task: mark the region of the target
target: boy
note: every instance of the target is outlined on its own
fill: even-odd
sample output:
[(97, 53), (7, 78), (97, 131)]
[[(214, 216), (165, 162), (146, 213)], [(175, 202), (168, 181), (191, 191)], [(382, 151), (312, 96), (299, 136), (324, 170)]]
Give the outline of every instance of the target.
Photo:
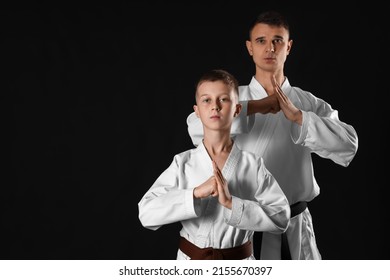
[(139, 219), (144, 227), (154, 230), (165, 224), (181, 222), (180, 240), (177, 259), (254, 259), (252, 241), (254, 231), (270, 231), (274, 233), (283, 233), (289, 225), (290, 209), (288, 201), (272, 174), (267, 170), (261, 158), (251, 153), (240, 150), (230, 135), (231, 126), (234, 118), (238, 116), (242, 108), (238, 101), (238, 82), (231, 74), (223, 70), (212, 70), (201, 77), (196, 86), (196, 104), (194, 108), (195, 114), (202, 121), (204, 136), (198, 147), (177, 154), (168, 168), (161, 174), (139, 202)]

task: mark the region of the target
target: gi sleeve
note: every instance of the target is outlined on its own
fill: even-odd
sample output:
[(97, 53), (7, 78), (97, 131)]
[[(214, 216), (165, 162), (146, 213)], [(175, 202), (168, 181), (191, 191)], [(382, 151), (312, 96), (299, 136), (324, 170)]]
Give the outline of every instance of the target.
[(224, 208), (224, 216), (225, 220), (229, 225), (246, 230), (261, 231), (267, 231), (275, 233), (281, 233), (285, 231), (289, 224), (290, 214), (290, 209), (289, 202), (275, 179), (265, 166), (262, 158), (259, 159), (261, 163), (258, 168), (257, 187), (254, 200), (250, 200), (242, 199), (232, 195), (232, 209)]
[(150, 188), (144, 195), (138, 203), (139, 215), (139, 220), (144, 227), (149, 229), (156, 230), (163, 225), (180, 221), (196, 217), (200, 210), (200, 200), (193, 197), (193, 189), (183, 189), (179, 187), (180, 178), (179, 165), (179, 159), (175, 156), (174, 160), (168, 168), (161, 174)]
[(340, 121), (337, 110), (335, 110), (327, 103), (308, 92), (303, 92), (301, 101), (302, 105), (303, 121), (302, 126), (293, 123), (291, 129), (291, 136), (294, 143), (299, 144), (308, 148), (313, 152), (322, 157), (330, 159), (336, 163), (343, 166), (348, 166), (354, 157), (358, 148), (358, 137), (354, 128), (350, 125)]

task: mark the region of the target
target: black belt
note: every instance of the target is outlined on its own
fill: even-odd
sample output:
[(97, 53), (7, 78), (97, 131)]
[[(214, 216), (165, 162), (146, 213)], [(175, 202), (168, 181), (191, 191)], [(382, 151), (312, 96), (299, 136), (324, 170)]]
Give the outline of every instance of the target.
[[(282, 235), (281, 244), (281, 259), (284, 260), (292, 260), (286, 232), (285, 231)], [(295, 203), (294, 204), (290, 206), (291, 212), (291, 218), (295, 217), (296, 216), (303, 212), (307, 207), (307, 203), (306, 201), (303, 201)]]
[[(287, 237), (286, 233), (283, 233), (281, 237), (282, 237), (281, 250), (281, 257), (282, 259), (291, 260), (291, 256), (288, 244)], [(254, 243), (254, 255), (256, 259), (260, 259), (261, 246), (262, 240), (262, 232), (255, 232), (254, 235), (253, 239)], [(291, 217), (292, 218), (298, 215), (304, 211), (307, 207), (307, 202), (305, 201), (301, 201), (293, 204), (294, 205), (290, 205)]]
[(299, 201), (301, 202), (294, 203), (294, 204), (290, 206), (291, 212), (291, 218), (292, 218), (298, 215), (304, 211), (307, 207), (307, 202), (305, 201)]

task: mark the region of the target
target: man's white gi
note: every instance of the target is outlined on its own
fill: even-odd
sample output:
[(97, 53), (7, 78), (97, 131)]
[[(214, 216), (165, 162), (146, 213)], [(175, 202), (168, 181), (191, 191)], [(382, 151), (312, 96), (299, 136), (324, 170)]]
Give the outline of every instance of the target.
[[(315, 153), (321, 157), (329, 159), (342, 166), (347, 167), (356, 154), (358, 146), (358, 139), (357, 134), (353, 127), (339, 120), (338, 111), (333, 109), (329, 104), (310, 93), (299, 88), (290, 86), (287, 77), (282, 86), (283, 91), (297, 108), (301, 109), (303, 116), (302, 127), (286, 119), (282, 111), (275, 114), (253, 114), (247, 118), (247, 101), (265, 98), (268, 94), (253, 76), (249, 85), (240, 86), (239, 93), (240, 102), (243, 106), (240, 116), (233, 122), (232, 134), (238, 146), (243, 150), (252, 152), (262, 157), (268, 169), (276, 179), (283, 190), (291, 205), (300, 201), (311, 201), (319, 194), (320, 190), (314, 176), (312, 163), (311, 152)], [(310, 213), (307, 208), (303, 213), (292, 218), (286, 232), (289, 242), (292, 259), (322, 259), (317, 247)], [(261, 259), (280, 259), (281, 236), (264, 232), (262, 242)], [(194, 145), (198, 145), (203, 136), (203, 128), (199, 120), (193, 112), (187, 117), (188, 130)]]
[[(201, 248), (212, 247), (217, 249), (236, 247), (252, 239), (254, 231), (261, 231), (284, 232), (288, 226), (290, 215), (290, 210), (288, 201), (275, 179), (266, 168), (261, 158), (251, 153), (240, 150), (235, 143), (221, 172), (227, 181), (229, 190), (232, 197), (232, 210), (219, 205), (217, 197), (210, 197), (202, 199), (195, 199), (193, 195), (193, 188), (199, 186), (213, 175), (213, 168), (211, 159), (202, 142), (198, 147), (175, 155), (171, 164), (158, 178), (138, 203), (139, 209), (139, 218), (143, 226), (156, 231), (162, 225), (181, 221), (182, 228), (179, 234)], [(189, 259), (179, 249), (177, 259)]]

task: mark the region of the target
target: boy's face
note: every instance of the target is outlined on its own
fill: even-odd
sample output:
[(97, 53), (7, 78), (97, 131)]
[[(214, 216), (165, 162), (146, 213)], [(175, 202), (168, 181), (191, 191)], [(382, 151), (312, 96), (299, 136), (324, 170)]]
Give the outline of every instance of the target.
[(241, 109), (241, 106), (238, 102), (238, 98), (234, 91), (231, 89), (221, 81), (206, 81), (199, 85), (196, 95), (196, 105), (194, 105), (194, 110), (196, 114), (201, 120), (204, 127), (213, 130), (222, 130), (226, 129), (230, 130), (231, 125), (234, 117), (238, 115)]

